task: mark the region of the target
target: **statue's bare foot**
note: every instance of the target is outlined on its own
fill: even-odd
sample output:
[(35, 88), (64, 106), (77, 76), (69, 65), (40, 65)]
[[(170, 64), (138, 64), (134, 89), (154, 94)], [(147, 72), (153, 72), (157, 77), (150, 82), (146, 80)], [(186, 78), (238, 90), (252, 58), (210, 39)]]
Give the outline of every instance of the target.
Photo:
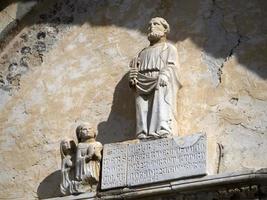
[(166, 130), (160, 130), (158, 134), (159, 137), (162, 138), (166, 138), (169, 134), (170, 136), (170, 132)]
[(140, 139), (146, 139), (147, 137), (145, 133), (141, 133), (137, 135), (137, 138)]
[(148, 137), (153, 139), (154, 137), (154, 139), (159, 138), (161, 137), (156, 133), (149, 133)]

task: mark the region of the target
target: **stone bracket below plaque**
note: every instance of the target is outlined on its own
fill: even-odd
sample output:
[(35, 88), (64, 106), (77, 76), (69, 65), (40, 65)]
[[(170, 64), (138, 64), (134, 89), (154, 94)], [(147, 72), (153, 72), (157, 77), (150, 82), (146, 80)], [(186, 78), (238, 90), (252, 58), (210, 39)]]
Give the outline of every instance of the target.
[(242, 200), (247, 199), (254, 200), (266, 200), (267, 194), (267, 169), (233, 172), (213, 175), (183, 180), (176, 180), (155, 184), (148, 186), (141, 186), (133, 188), (113, 189), (106, 191), (100, 191), (96, 193), (85, 193), (78, 195), (64, 196), (66, 197), (49, 198), (49, 200), (94, 200), (98, 199), (105, 200), (117, 200), (128, 199), (137, 200), (135, 199), (143, 200), (147, 199), (160, 200), (172, 199), (173, 200), (189, 199), (200, 200), (231, 200), (229, 199)]
[(219, 157), (215, 142), (208, 140), (205, 134), (198, 133), (189, 136), (168, 138), (154, 140), (142, 141), (137, 140), (129, 142), (108, 144), (104, 145), (103, 156), (101, 190), (122, 187), (131, 187), (177, 179), (182, 179), (191, 177), (202, 176), (209, 174), (216, 174), (218, 167), (218, 163)]

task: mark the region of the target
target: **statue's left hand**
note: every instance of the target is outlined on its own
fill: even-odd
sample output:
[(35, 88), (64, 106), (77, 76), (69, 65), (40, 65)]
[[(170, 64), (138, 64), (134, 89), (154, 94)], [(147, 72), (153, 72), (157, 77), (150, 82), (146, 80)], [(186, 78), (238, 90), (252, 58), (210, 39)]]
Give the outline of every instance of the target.
[(159, 75), (159, 77), (158, 82), (159, 86), (163, 87), (167, 86), (168, 81), (167, 77), (163, 75)]

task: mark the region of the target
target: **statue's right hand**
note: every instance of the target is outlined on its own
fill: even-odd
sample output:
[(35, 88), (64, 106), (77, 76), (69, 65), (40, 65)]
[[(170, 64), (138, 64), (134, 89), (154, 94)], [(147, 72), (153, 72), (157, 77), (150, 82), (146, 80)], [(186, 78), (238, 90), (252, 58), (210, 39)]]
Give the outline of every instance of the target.
[(132, 89), (133, 88), (135, 87), (137, 83), (138, 69), (136, 68), (131, 68), (129, 72), (129, 85)]
[(133, 78), (135, 79), (130, 79), (129, 82), (129, 87), (131, 88), (135, 88), (137, 84), (137, 79)]
[(130, 65), (129, 65), (131, 69), (134, 68), (138, 69), (140, 62), (140, 58), (136, 57), (135, 58), (134, 57), (130, 63)]
[(135, 87), (137, 84), (138, 70), (140, 62), (140, 59), (137, 57), (135, 57), (130, 63), (129, 79), (129, 85), (131, 88), (135, 88)]
[(129, 78), (130, 80), (133, 79), (137, 78), (138, 74), (138, 69), (136, 68), (131, 68), (129, 72)]

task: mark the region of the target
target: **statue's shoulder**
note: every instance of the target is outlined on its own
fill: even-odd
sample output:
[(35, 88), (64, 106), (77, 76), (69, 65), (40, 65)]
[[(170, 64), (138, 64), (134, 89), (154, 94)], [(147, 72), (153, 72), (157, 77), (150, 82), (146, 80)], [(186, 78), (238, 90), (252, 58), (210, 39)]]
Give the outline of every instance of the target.
[(138, 54), (139, 57), (141, 53), (145, 51), (148, 47), (146, 47), (142, 49)]
[(174, 51), (177, 51), (177, 49), (175, 45), (176, 44), (174, 44), (170, 42), (166, 42), (167, 48)]
[(101, 147), (103, 146), (102, 143), (98, 142), (99, 141), (95, 141), (87, 144), (90, 144), (88, 145), (95, 147), (93, 148), (98, 147), (96, 148)]
[(100, 142), (96, 141), (95, 143), (96, 147), (102, 148), (103, 146)]

